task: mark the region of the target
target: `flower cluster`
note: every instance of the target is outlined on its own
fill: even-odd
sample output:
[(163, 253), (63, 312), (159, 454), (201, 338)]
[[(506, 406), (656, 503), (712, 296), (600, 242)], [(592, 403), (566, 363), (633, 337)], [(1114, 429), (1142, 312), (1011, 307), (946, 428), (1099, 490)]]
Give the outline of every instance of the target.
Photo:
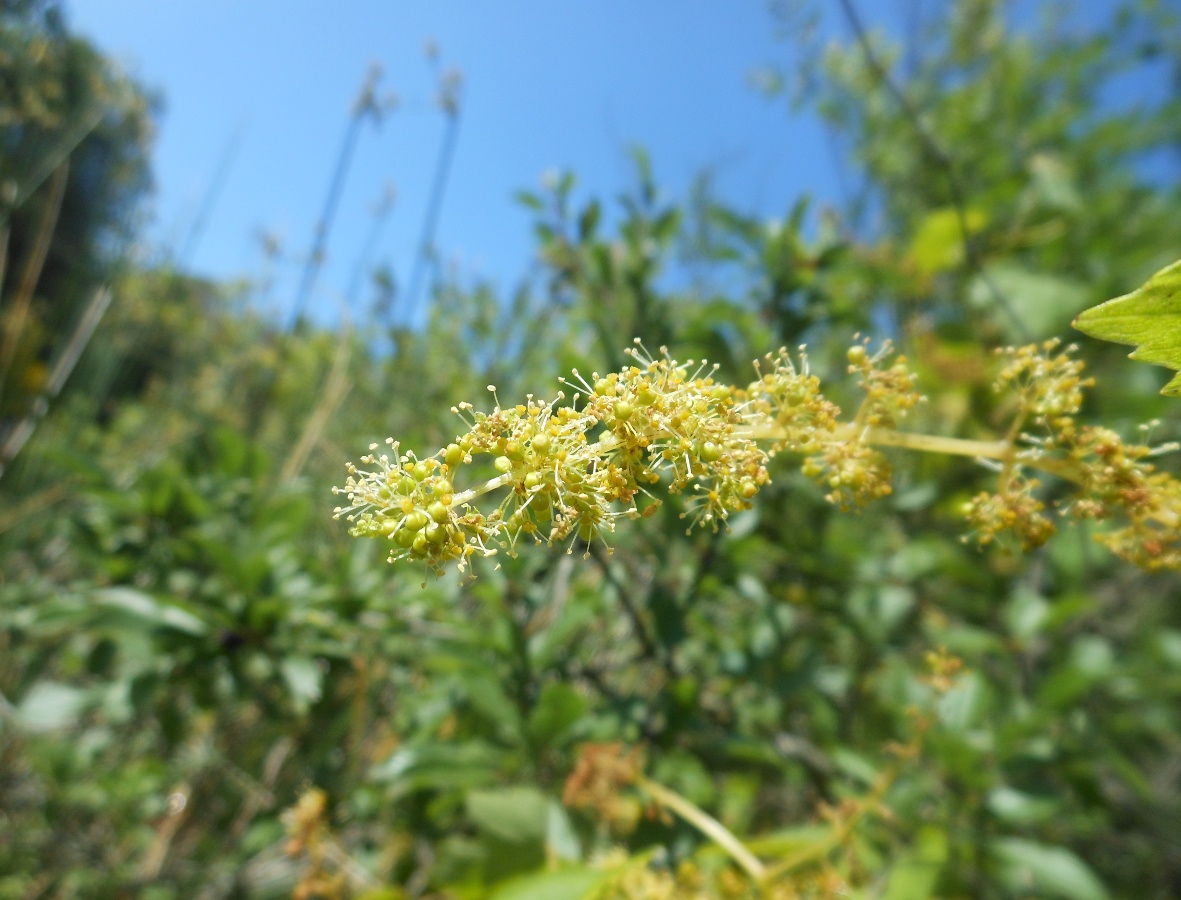
[(1014, 397), (1015, 411), (1009, 433), (1010, 451), (1001, 463), (998, 492), (978, 494), (965, 508), (980, 543), (989, 543), (1001, 532), (1015, 533), (1025, 548), (1040, 546), (1055, 533), (1054, 523), (1045, 513), (1045, 504), (1034, 493), (1040, 482), (1024, 474), (1023, 467), (1037, 468), (1075, 483), (1078, 494), (1059, 511), (1076, 519), (1102, 521), (1121, 517), (1125, 526), (1096, 536), (1120, 557), (1148, 569), (1181, 568), (1181, 483), (1156, 469), (1147, 459), (1175, 445), (1156, 447), (1128, 443), (1111, 429), (1078, 424), (1075, 418), (1083, 402), (1084, 390), (1095, 382), (1083, 376), (1083, 364), (1072, 356), (1076, 348), (1051, 340), (1039, 345), (1001, 351), (1003, 361), (995, 388)]
[[(1147, 462), (1160, 448), (1129, 444), (1108, 429), (1079, 425), (1075, 419), (1091, 381), (1083, 376), (1083, 365), (1056, 341), (1003, 351), (996, 387), (1010, 399), (1011, 424), (1002, 440), (970, 441), (898, 430), (900, 421), (923, 400), (905, 357), (894, 356), (888, 344), (871, 355), (867, 341), (858, 341), (847, 352), (848, 367), (864, 396), (851, 420), (841, 421), (839, 408), (824, 397), (802, 347), (795, 358), (784, 349), (755, 363), (756, 379), (743, 390), (716, 381), (716, 365), (676, 362), (664, 348), (653, 357), (637, 341), (628, 366), (607, 375), (575, 373), (563, 382), (573, 395), (503, 407), (492, 388), (495, 406), (486, 414), (465, 403), (453, 408), (466, 430), (432, 456), (419, 457), (390, 438), (386, 452), (373, 445), (359, 468), (350, 464), (343, 493), (349, 503), (335, 512), (350, 521), (352, 534), (388, 540), (391, 560), (422, 560), (437, 571), (453, 561), (463, 571), (471, 557), (515, 552), (520, 541), (566, 544), (567, 550), (611, 537), (619, 520), (650, 514), (660, 502), (657, 490), (688, 494), (683, 515), (694, 525), (717, 529), (732, 513), (746, 509), (769, 478), (767, 462), (779, 453), (801, 456), (803, 473), (825, 488), (828, 501), (842, 508), (857, 507), (891, 493), (890, 466), (879, 445), (974, 456), (998, 470), (997, 490), (976, 495), (964, 508), (977, 540), (986, 545), (1009, 532), (1027, 549), (1045, 543), (1056, 529), (1032, 470), (1074, 483), (1077, 496), (1058, 511), (1080, 519), (1107, 520), (1122, 516), (1123, 526), (1099, 536), (1116, 554), (1148, 568), (1181, 568), (1181, 484)], [(482, 462), (495, 473), (465, 490), (456, 485)], [(483, 512), (476, 501), (500, 490), (498, 505)]]
[(625, 789), (633, 786), (643, 770), (643, 758), (639, 748), (626, 749), (618, 742), (582, 744), (575, 767), (564, 785), (562, 803), (570, 808), (592, 810), (617, 832), (628, 832), (634, 828), (641, 812), (638, 801), (625, 793)]
[[(351, 521), (353, 535), (383, 537), (392, 541), (391, 559), (423, 559), (437, 569), (455, 559), (462, 569), (471, 555), (492, 555), (498, 546), (512, 553), (521, 539), (553, 543), (592, 542), (614, 532), (617, 519), (641, 516), (640, 503), (651, 509), (658, 500), (649, 489), (660, 482), (672, 493), (693, 489), (686, 514), (695, 523), (715, 528), (733, 512), (750, 508), (752, 498), (768, 480), (767, 455), (747, 432), (750, 422), (739, 393), (713, 379), (716, 368), (674, 361), (666, 352), (652, 359), (639, 344), (631, 353), (634, 364), (616, 373), (584, 379), (577, 371), (566, 384), (575, 391), (570, 405), (561, 405), (564, 395), (546, 403), (529, 396), (525, 404), (478, 412), (468, 403), (452, 409), (467, 424), (467, 431), (432, 457), (420, 459), (390, 439), (391, 453), (371, 453), (360, 461), (370, 469), (351, 467), (343, 492), (350, 503), (335, 512)], [(475, 489), (457, 491), (454, 478), (479, 456), (489, 456), (496, 475)], [(475, 499), (501, 488), (507, 489), (498, 507), (485, 515), (474, 506)]]

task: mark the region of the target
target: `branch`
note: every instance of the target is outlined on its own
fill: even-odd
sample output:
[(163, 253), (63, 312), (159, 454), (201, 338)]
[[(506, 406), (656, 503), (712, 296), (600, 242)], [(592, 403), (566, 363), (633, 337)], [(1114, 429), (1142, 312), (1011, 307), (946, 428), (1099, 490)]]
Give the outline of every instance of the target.
[(927, 152), (943, 172), (957, 217), (966, 262), (988, 290), (993, 300), (1009, 320), (1020, 340), (1025, 341), (1031, 340), (1025, 325), (1017, 315), (1008, 297), (1004, 295), (984, 269), (968, 226), (966, 210), (966, 193), (961, 179), (952, 159), (923, 121), (921, 113), (892, 79), (889, 73), (874, 51), (853, 0), (839, 0), (842, 10), (860, 48), (867, 64), (886, 91), (896, 102)]

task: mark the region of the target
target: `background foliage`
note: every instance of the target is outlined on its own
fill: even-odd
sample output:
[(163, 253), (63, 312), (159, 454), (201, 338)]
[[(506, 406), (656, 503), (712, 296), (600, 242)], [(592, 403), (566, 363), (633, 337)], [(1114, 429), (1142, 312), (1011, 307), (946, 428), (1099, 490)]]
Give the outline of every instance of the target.
[[(582, 195), (572, 174), (521, 201), (535, 212), (537, 263), (510, 297), (454, 274), (435, 284), (428, 326), (392, 332), (378, 316), (356, 332), (279, 327), (251, 312), (249, 285), (216, 285), (168, 267), (120, 262), (146, 180), (152, 102), (64, 27), (51, 3), (5, 3), (0, 20), (0, 176), (6, 186), (0, 439), (35, 421), (35, 433), (0, 477), (0, 897), (431, 896), (435, 897), (744, 896), (745, 886), (686, 820), (625, 805), (616, 818), (562, 805), (563, 788), (585, 741), (642, 746), (647, 776), (712, 814), (769, 862), (797, 860), (781, 896), (1163, 898), (1181, 894), (1181, 616), (1176, 575), (1139, 573), (1108, 556), (1076, 525), (1030, 556), (964, 546), (958, 509), (990, 476), (968, 460), (898, 457), (894, 495), (856, 515), (840, 513), (788, 465), (728, 534), (685, 533), (675, 504), (629, 529), (613, 553), (581, 558), (539, 547), (465, 582), (384, 566), (382, 546), (348, 539), (330, 514), (343, 461), (389, 434), (428, 452), (456, 432), (447, 409), (497, 383), (502, 398), (552, 395), (562, 371), (618, 368), (632, 337), (721, 363), (721, 376), (745, 384), (751, 358), (806, 341), (815, 370), (836, 385), (854, 332), (893, 338), (916, 366), (931, 397), (922, 428), (963, 438), (989, 434), (1003, 413), (990, 389), (995, 346), (1063, 334), (1078, 311), (1135, 287), (1180, 254), (1179, 179), (1150, 174), (1144, 160), (1181, 147), (1178, 100), (1114, 109), (1104, 91), (1132, 66), (1181, 66), (1177, 22), (1151, 2), (1121, 7), (1110, 27), (1087, 35), (1053, 25), (1017, 31), (990, 0), (942, 4), (916, 58), (857, 28), (847, 43), (805, 45), (815, 63), (792, 101), (816, 105), (842, 143), (861, 187), (845, 209), (813, 212), (802, 198), (769, 223), (717, 202), (705, 180), (683, 201), (661, 193), (656, 163), (635, 152), (635, 189), (612, 203)], [(1081, 351), (1099, 381), (1085, 416), (1125, 432), (1155, 416), (1160, 437), (1177, 437), (1179, 413), (1157, 395), (1164, 373), (1125, 362), (1119, 349), (1087, 341)], [(45, 387), (102, 282), (114, 298), (60, 397)], [(944, 685), (931, 673), (932, 650), (963, 662)]]

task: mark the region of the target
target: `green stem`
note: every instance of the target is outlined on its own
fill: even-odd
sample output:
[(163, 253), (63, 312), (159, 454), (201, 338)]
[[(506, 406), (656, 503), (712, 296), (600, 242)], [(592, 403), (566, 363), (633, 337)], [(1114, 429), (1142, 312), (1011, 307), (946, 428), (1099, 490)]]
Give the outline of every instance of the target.
[(762, 884), (766, 876), (766, 868), (737, 837), (714, 818), (675, 792), (643, 776), (639, 776), (635, 783), (655, 801), (680, 817), (717, 844), (758, 884)]
[(477, 498), (498, 489), (511, 483), (513, 479), (513, 473), (509, 472), (495, 477), (480, 485), (455, 495), (452, 501), (452, 507), (458, 507), (468, 503)]
[[(898, 447), (917, 451), (997, 460), (1009, 464), (1017, 464), (1042, 471), (1083, 485), (1083, 474), (1079, 468), (1063, 460), (1031, 457), (1022, 458), (1015, 444), (1003, 439), (985, 441), (965, 439), (882, 428), (859, 428), (852, 424), (838, 426), (828, 440), (839, 441), (863, 440), (872, 445)], [(785, 430), (777, 426), (753, 426), (740, 430), (743, 436), (756, 440), (775, 441), (787, 437)]]

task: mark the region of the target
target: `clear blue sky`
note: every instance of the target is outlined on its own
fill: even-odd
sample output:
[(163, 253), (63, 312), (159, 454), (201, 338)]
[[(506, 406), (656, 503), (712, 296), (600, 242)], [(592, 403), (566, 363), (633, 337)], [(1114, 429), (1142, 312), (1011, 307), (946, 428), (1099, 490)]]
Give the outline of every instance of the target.
[(748, 75), (758, 65), (787, 61), (791, 46), (774, 38), (772, 18), (763, 0), (702, 3), (679, 0), (548, 2), (529, 0), (410, 2), (406, 0), (363, 0), (334, 4), (279, 0), (209, 0), (184, 4), (154, 0), (72, 0), (68, 21), (165, 99), (154, 157), (157, 192), (153, 202), (152, 240), (182, 249), (238, 128), (242, 142), (190, 260), (192, 269), (220, 277), (265, 274), (258, 233), (265, 230), (282, 238), (286, 260), (274, 270), (274, 310), (281, 313), (295, 291), (301, 257), (309, 248), (343, 137), (348, 113), (370, 63), (383, 64), (382, 89), (398, 93), (401, 106), (379, 126), (363, 131), (336, 218), (315, 303), (329, 315), (347, 288), (385, 184), (396, 187), (396, 203), (377, 253), (406, 285), (445, 123), (433, 100), (436, 77), (422, 50), (428, 38), (439, 44), (442, 65), (459, 67), (464, 73), (463, 116), (454, 163), (436, 240), (445, 260), (509, 287), (528, 267), (532, 249), (528, 215), (511, 199), (517, 189), (537, 188), (545, 171), (570, 169), (578, 174), (580, 195), (612, 198), (632, 180), (627, 148), (637, 142), (650, 150), (658, 179), (673, 194), (682, 193), (699, 170), (716, 167), (727, 200), (768, 215), (781, 214), (802, 191), (836, 200), (835, 172), (819, 123), (791, 118), (784, 102), (770, 102), (749, 86)]
[[(819, 121), (791, 116), (785, 101), (770, 101), (749, 85), (751, 71), (766, 64), (790, 67), (794, 44), (778, 39), (766, 0), (436, 0), (354, 0), (333, 4), (303, 0), (71, 0), (68, 21), (165, 100), (154, 157), (156, 186), (150, 244), (183, 251), (236, 133), (241, 143), (187, 266), (212, 277), (272, 277), (269, 310), (286, 318), (344, 136), (348, 112), (371, 63), (385, 67), (379, 91), (396, 91), (401, 105), (378, 126), (363, 130), (334, 223), (325, 264), (309, 309), (318, 318), (336, 318), (386, 185), (394, 185), (397, 199), (373, 261), (389, 263), (404, 288), (411, 270), (445, 122), (434, 102), (436, 74), (423, 55), (426, 40), (438, 43), (443, 67), (457, 66), (464, 74), (462, 126), (435, 243), (445, 263), (470, 276), (488, 276), (508, 290), (529, 268), (532, 246), (528, 214), (511, 198), (518, 189), (537, 189), (545, 172), (570, 169), (578, 175), (580, 196), (614, 197), (633, 180), (627, 147), (639, 143), (650, 151), (658, 180), (672, 195), (683, 195), (700, 170), (716, 169), (720, 194), (737, 207), (767, 216), (781, 215), (805, 192), (820, 204), (840, 202), (838, 167)], [(899, 15), (901, 0), (867, 0), (860, 5), (871, 25)], [(278, 265), (267, 271), (258, 235), (265, 232), (280, 238), (284, 252)], [(830, 19), (840, 28), (835, 2)]]

